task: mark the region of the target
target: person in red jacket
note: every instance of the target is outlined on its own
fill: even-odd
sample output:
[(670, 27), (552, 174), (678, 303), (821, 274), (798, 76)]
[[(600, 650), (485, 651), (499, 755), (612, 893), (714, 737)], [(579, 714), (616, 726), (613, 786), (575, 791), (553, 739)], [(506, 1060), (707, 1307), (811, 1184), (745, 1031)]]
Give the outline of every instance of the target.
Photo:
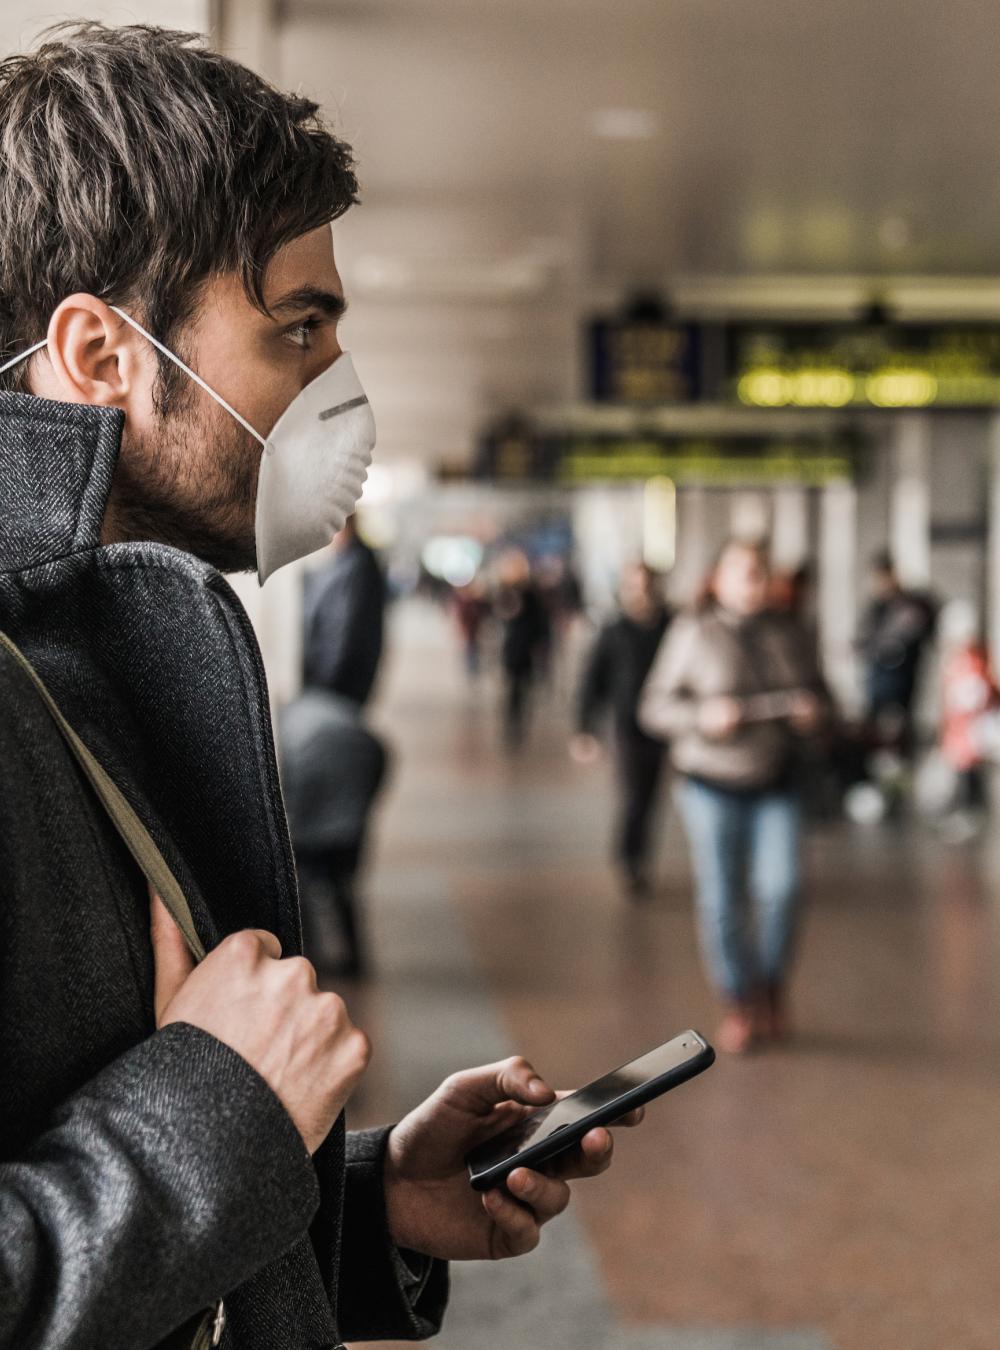
[(952, 819), (968, 826), (986, 805), (983, 732), (984, 716), (1000, 707), (1000, 693), (992, 669), (989, 653), (981, 634), (978, 616), (972, 602), (956, 599), (946, 609), (942, 619), (942, 634), (946, 648), (942, 664), (942, 709), (940, 731), (940, 752), (955, 776)]

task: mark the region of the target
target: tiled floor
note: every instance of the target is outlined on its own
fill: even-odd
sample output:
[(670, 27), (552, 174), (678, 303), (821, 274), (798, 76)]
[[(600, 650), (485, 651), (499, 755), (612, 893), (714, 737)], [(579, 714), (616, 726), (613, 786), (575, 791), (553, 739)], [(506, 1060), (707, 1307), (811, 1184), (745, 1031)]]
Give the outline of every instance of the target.
[[(539, 1252), (519, 1262), (457, 1270), (453, 1311), (439, 1344), (447, 1350), (479, 1350), (503, 1344), (538, 1350), (992, 1350), (1000, 1346), (1000, 1034), (1000, 907), (991, 899), (1000, 851), (988, 843), (952, 849), (914, 828), (872, 833), (839, 826), (814, 836), (809, 849), (811, 911), (795, 988), (799, 1039), (785, 1051), (720, 1065), (653, 1107), (643, 1128), (621, 1139), (614, 1174), (579, 1188), (570, 1214), (550, 1228)], [(714, 1011), (695, 956), (685, 849), (668, 806), (664, 811), (661, 895), (640, 911), (619, 900), (605, 864), (608, 798), (606, 773), (572, 768), (565, 757), (565, 712), (557, 696), (540, 707), (534, 743), (516, 762), (498, 753), (492, 689), (468, 692), (439, 623), (424, 610), (397, 615), (395, 651), (377, 718), (400, 753), (396, 779), (383, 811), (377, 863), (367, 888), (380, 977), (371, 988), (350, 993), (355, 1016), (372, 1033), (377, 1053), (353, 1113), (357, 1124), (394, 1117), (455, 1068), (519, 1049), (564, 1085), (580, 1081), (692, 1024), (711, 1033)]]

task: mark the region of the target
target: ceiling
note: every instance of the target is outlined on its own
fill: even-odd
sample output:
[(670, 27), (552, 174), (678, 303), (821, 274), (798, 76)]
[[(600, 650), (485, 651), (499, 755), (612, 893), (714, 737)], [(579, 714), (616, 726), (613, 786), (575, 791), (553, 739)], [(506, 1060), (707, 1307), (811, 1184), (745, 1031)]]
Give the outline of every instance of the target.
[[(666, 289), (688, 312), (750, 306), (846, 313), (874, 293), (902, 297), (893, 279), (909, 275), (915, 311), (944, 312), (958, 300), (964, 312), (1000, 317), (1000, 0), (596, 0), (282, 0), (270, 74), (317, 97), (359, 154), (365, 205), (337, 226), (338, 257), (355, 302), (346, 330), (379, 412), (382, 455), (427, 460), (466, 459), (484, 417), (503, 405), (559, 402), (582, 389), (581, 320), (639, 286)], [(610, 140), (595, 133), (599, 117), (619, 131), (651, 134)]]
[[(495, 254), (501, 237), (510, 257), (544, 252), (549, 262), (581, 260), (594, 283), (651, 282), (676, 274), (799, 272), (996, 273), (1000, 236), (1000, 2), (994, 0), (601, 0), (286, 0), (282, 12), (281, 75), (320, 95), (360, 155), (367, 200), (373, 208), (406, 206), (415, 237), (425, 219), (435, 235), (446, 212), (474, 212), (491, 222), (480, 251)], [(594, 116), (604, 110), (643, 112), (654, 133), (645, 140), (606, 140), (594, 135)], [(433, 241), (394, 239), (397, 255), (434, 253)], [(472, 256), (476, 230), (462, 247)]]
[[(229, 50), (278, 81), (316, 96), (359, 154), (365, 205), (337, 225), (338, 255), (354, 304), (345, 330), (378, 410), (382, 456), (427, 461), (467, 458), (483, 418), (503, 406), (565, 401), (581, 389), (581, 321), (638, 286), (667, 289), (687, 311), (725, 312), (735, 306), (845, 312), (884, 286), (909, 295), (911, 312), (944, 312), (959, 299), (964, 312), (1000, 318), (1000, 0), (399, 0), (79, 0), (74, 10), (113, 21), (141, 20), (220, 30)], [(53, 17), (56, 0), (5, 0), (0, 7), (0, 44), (13, 50)]]

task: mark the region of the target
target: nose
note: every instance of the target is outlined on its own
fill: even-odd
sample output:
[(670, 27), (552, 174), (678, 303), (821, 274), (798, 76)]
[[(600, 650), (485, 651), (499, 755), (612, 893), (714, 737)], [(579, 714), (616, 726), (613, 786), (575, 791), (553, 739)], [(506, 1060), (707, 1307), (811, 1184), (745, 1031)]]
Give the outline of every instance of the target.
[(302, 387), (304, 388), (329, 369), (345, 353), (339, 341), (335, 338), (331, 345), (323, 352), (322, 357), (310, 365), (303, 378)]

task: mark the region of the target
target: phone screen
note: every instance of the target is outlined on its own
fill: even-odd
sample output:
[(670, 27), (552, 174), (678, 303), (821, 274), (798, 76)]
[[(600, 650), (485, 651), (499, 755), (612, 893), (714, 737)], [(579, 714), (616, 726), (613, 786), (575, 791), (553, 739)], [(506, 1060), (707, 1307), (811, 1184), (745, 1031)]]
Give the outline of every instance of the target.
[(554, 1134), (615, 1101), (634, 1089), (679, 1067), (706, 1050), (704, 1044), (695, 1034), (688, 1032), (581, 1088), (559, 1101), (532, 1113), (522, 1123), (478, 1147), (473, 1154), (476, 1171), (484, 1171), (509, 1159), (527, 1147), (550, 1139)]

